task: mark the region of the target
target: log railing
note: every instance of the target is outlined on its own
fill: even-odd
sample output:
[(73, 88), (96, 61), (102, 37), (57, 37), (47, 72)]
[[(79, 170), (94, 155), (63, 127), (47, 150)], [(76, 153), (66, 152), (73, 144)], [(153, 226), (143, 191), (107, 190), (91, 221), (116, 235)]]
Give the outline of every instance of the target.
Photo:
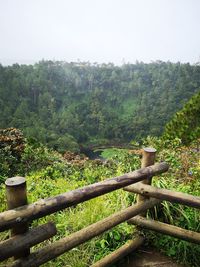
[[(9, 210), (0, 213), (0, 232), (11, 228), (11, 238), (0, 243), (0, 260), (4, 260), (10, 257), (14, 256), (14, 261), (9, 266), (24, 266), (31, 267), (38, 266), (53, 259), (75, 247), (125, 221), (143, 228), (174, 236), (181, 239), (200, 244), (200, 233), (189, 231), (170, 225), (145, 218), (147, 210), (158, 204), (163, 200), (184, 204), (196, 208), (200, 208), (200, 198), (186, 194), (169, 190), (156, 188), (150, 185), (153, 176), (160, 174), (168, 170), (168, 166), (166, 162), (154, 164), (156, 150), (152, 148), (147, 148), (143, 150), (142, 168), (138, 170), (113, 178), (87, 186), (49, 198), (43, 199), (31, 204), (27, 205), (26, 198), (26, 182), (24, 178), (20, 177), (10, 178), (6, 180), (7, 201)], [(28, 230), (28, 223), (34, 220), (83, 202), (104, 194), (105, 194), (121, 188), (129, 192), (138, 194), (138, 198), (137, 203), (89, 226), (50, 244), (30, 254), (30, 248), (35, 245), (51, 237), (56, 234), (56, 226), (51, 222)], [(137, 248), (144, 242), (144, 237), (138, 236), (133, 240), (129, 241), (123, 246), (101, 260), (92, 265), (94, 267), (108, 266)]]

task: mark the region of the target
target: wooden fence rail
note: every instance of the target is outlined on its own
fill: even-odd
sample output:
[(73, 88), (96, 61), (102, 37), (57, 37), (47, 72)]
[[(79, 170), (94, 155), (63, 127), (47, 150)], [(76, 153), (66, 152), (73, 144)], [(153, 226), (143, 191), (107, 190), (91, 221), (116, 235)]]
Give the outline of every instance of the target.
[(33, 246), (55, 235), (56, 235), (57, 231), (55, 226), (53, 222), (49, 222), (47, 223), (31, 229), (26, 233), (22, 235), (17, 235), (10, 238), (0, 243), (0, 259), (1, 261), (10, 257), (16, 255), (16, 253), (19, 253), (24, 250), (28, 249)]
[(128, 254), (132, 252), (142, 245), (144, 243), (145, 239), (143, 236), (138, 236), (137, 238), (136, 236), (134, 240), (130, 240), (125, 244), (118, 249), (106, 256), (102, 259), (97, 262), (90, 267), (103, 267), (108, 266), (114, 263), (128, 255)]
[(187, 241), (198, 244), (200, 244), (200, 233), (199, 233), (192, 231), (183, 229), (179, 227), (156, 221), (149, 219), (144, 218), (140, 216), (136, 216), (136, 217), (130, 219), (129, 222), (130, 223), (134, 224), (147, 229), (158, 232), (163, 234), (168, 235)]
[(89, 185), (82, 188), (78, 189), (62, 194), (53, 197), (40, 200), (34, 203), (0, 213), (0, 231), (3, 231), (19, 224), (36, 219), (43, 217), (50, 214), (68, 207), (73, 206), (77, 204), (96, 197), (113, 191), (124, 187), (142, 180), (145, 178), (165, 172), (168, 170), (168, 164), (164, 162), (162, 163), (158, 163), (154, 165), (147, 168), (142, 168), (138, 170), (113, 178), (100, 182)]
[(11, 265), (13, 267), (31, 267), (38, 266), (52, 259), (89, 240), (94, 237), (99, 235), (117, 225), (121, 223), (126, 221), (136, 215), (154, 206), (160, 202), (160, 200), (152, 199), (143, 203), (139, 203), (127, 208), (112, 215), (85, 228), (80, 230), (49, 245), (33, 253), (29, 256), (23, 259), (18, 260)]
[[(110, 179), (52, 197), (40, 200), (32, 204), (26, 205), (26, 197), (25, 182), (24, 178), (20, 177), (11, 178), (6, 180), (7, 196), (8, 207), (10, 210), (0, 213), (0, 232), (12, 228), (12, 237), (9, 239), (0, 243), (0, 260), (3, 260), (14, 255), (16, 260), (8, 266), (13, 267), (33, 267), (38, 266), (51, 260), (79, 245), (123, 222), (127, 221), (140, 227), (176, 237), (181, 239), (200, 244), (200, 233), (190, 231), (171, 225), (145, 218), (147, 210), (157, 205), (163, 200), (182, 204), (196, 208), (200, 208), (200, 198), (190, 195), (165, 189), (160, 189), (150, 185), (153, 176), (168, 171), (168, 164), (164, 162), (154, 164), (156, 150), (152, 148), (146, 148), (143, 152), (143, 156), (141, 169)], [(110, 192), (121, 188), (129, 192), (138, 194), (138, 200), (136, 204), (118, 212), (110, 216), (72, 234), (54, 242), (34, 252), (29, 255), (30, 247), (56, 234), (56, 226), (51, 222), (41, 226), (32, 229), (28, 229), (28, 222), (45, 216)], [(130, 240), (123, 246), (104, 258), (92, 265), (92, 267), (101, 267), (110, 265), (134, 250), (144, 242), (145, 238), (139, 235), (134, 240)]]
[(138, 183), (124, 188), (124, 190), (130, 192), (139, 194), (147, 197), (151, 197), (156, 198), (162, 200), (171, 201), (169, 202), (177, 203), (192, 207), (200, 209), (200, 197), (195, 196), (188, 194), (180, 192), (178, 192), (170, 190), (157, 188), (149, 185)]

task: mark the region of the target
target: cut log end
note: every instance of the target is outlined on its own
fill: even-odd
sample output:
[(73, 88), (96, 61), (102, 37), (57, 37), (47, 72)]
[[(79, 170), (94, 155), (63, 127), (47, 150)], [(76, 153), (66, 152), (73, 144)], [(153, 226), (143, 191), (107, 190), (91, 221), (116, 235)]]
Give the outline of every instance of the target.
[(6, 179), (5, 184), (7, 186), (12, 186), (10, 187), (15, 186), (21, 185), (25, 183), (26, 183), (26, 179), (23, 177), (17, 176), (15, 177), (14, 177)]
[(151, 153), (155, 153), (158, 151), (154, 148), (150, 147), (145, 147), (147, 148), (143, 148), (144, 152)]

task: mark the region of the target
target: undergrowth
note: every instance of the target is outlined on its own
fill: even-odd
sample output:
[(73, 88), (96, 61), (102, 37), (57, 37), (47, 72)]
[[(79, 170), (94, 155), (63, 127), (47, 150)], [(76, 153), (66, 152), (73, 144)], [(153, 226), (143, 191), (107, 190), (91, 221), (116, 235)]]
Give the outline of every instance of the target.
[[(87, 161), (81, 165), (72, 164), (63, 159), (61, 155), (48, 150), (43, 147), (38, 147), (26, 146), (22, 158), (22, 162), (15, 175), (26, 175), (28, 195), (29, 204), (39, 199), (57, 195), (80, 187), (112, 177), (117, 176), (136, 169), (140, 168), (140, 155), (130, 153), (126, 150), (115, 150), (111, 157), (108, 161), (102, 163), (97, 161)], [(157, 161), (167, 161), (170, 165), (170, 170), (164, 174), (153, 178), (153, 184), (158, 187), (170, 189), (200, 196), (200, 162), (199, 153), (195, 146), (187, 147), (183, 147), (178, 139), (168, 144), (164, 144), (161, 140), (154, 138), (147, 138), (144, 142), (145, 146), (153, 146), (158, 150), (157, 157)], [(54, 221), (59, 232), (56, 236), (36, 246), (33, 250), (37, 249), (81, 229), (118, 211), (131, 205), (135, 201), (135, 196), (122, 190), (118, 190), (110, 193), (40, 219), (33, 222), (32, 227), (50, 221)], [(134, 236), (134, 227), (127, 224), (123, 223), (86, 243), (77, 247), (48, 263), (43, 266), (51, 266), (84, 267), (89, 266), (93, 263), (116, 249)], [(191, 243), (151, 232), (143, 231), (150, 243), (158, 248), (166, 254), (173, 257), (177, 260), (190, 266), (196, 267), (200, 267), (200, 247)], [(168, 202), (162, 202), (161, 206), (154, 208), (154, 212), (148, 215), (161, 221), (191, 230), (200, 232), (200, 215), (198, 210), (179, 205), (177, 204), (173, 205)], [(6, 210), (5, 197), (5, 191), (2, 183), (0, 193), (1, 211)], [(0, 234), (1, 240), (7, 239), (8, 235), (7, 231)]]
[[(169, 163), (170, 167), (169, 171), (166, 173), (153, 179), (153, 185), (159, 187), (194, 195), (200, 196), (200, 152), (196, 143), (192, 144), (189, 148), (181, 145), (181, 140), (177, 139), (173, 142), (166, 144), (163, 149), (163, 142), (156, 138), (150, 138), (146, 144), (146, 145), (150, 144), (158, 149), (157, 161), (162, 161), (164, 160)], [(186, 241), (179, 240), (179, 239), (156, 233), (152, 232), (146, 232), (151, 244), (152, 244), (167, 255), (172, 257), (181, 263), (183, 263), (187, 266), (200, 267), (200, 246)], [(167, 223), (189, 230), (200, 232), (200, 213), (198, 209), (192, 208), (178, 204), (173, 204), (164, 200), (159, 208), (155, 208), (153, 217), (158, 220)]]

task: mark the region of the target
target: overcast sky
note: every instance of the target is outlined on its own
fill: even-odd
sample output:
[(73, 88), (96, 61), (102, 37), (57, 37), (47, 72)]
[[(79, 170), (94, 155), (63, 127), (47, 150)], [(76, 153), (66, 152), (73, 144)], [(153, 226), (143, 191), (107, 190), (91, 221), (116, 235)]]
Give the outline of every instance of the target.
[(149, 62), (157, 60), (177, 62), (177, 61), (194, 63), (200, 61), (200, 0), (0, 0), (0, 61), (2, 64), (21, 63), (33, 63), (42, 59), (73, 61), (108, 62), (119, 64), (138, 61)]

